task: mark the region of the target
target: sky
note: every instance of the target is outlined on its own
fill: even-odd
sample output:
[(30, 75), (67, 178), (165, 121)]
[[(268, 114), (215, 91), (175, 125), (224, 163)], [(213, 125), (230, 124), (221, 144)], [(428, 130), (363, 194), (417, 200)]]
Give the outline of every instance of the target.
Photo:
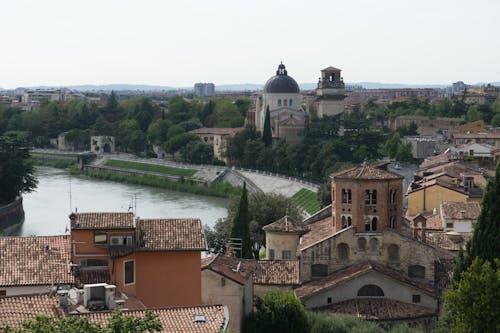
[(341, 68), (345, 82), (374, 82), (420, 84), (448, 84), (460, 80), (468, 83), (500, 81), (500, 18), (500, 0), (346, 0), (310, 1), (240, 0), (183, 0), (179, 1), (155, 0), (0, 0), (0, 87), (5, 89), (42, 85), (62, 86), (85, 84), (144, 84), (177, 87), (191, 86), (196, 82), (212, 82), (216, 84), (263, 83), (274, 74), (280, 61), (286, 65), (289, 74), (301, 83), (317, 82), (321, 69), (330, 66)]

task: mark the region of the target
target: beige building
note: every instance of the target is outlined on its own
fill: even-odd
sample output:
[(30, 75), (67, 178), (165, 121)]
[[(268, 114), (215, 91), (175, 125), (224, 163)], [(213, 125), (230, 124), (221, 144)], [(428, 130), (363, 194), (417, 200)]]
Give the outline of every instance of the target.
[(239, 132), (243, 130), (243, 128), (207, 128), (205, 127), (191, 131), (189, 132), (200, 137), (203, 142), (213, 146), (214, 157), (228, 164), (229, 160), (226, 156), (226, 152), (229, 139), (233, 137)]
[(296, 258), (296, 250), (299, 244), (299, 240), (301, 235), (308, 231), (307, 227), (287, 216), (284, 217), (272, 223), (267, 225), (262, 228), (266, 233), (266, 259), (275, 260), (291, 260)]
[(334, 116), (344, 112), (344, 100), (346, 97), (345, 86), (340, 69), (331, 66), (321, 70), (321, 76), (319, 79), (316, 91), (316, 99), (318, 106), (318, 117), (322, 118), (325, 116)]

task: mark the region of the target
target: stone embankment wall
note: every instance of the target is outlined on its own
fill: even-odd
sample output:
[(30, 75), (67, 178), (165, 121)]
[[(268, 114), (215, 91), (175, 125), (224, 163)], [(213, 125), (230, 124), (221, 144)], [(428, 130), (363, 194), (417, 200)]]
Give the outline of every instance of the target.
[(24, 216), (23, 203), (22, 205), (23, 200), (22, 197), (17, 197), (14, 201), (6, 205), (0, 207), (0, 230), (4, 229), (20, 222), (21, 222)]

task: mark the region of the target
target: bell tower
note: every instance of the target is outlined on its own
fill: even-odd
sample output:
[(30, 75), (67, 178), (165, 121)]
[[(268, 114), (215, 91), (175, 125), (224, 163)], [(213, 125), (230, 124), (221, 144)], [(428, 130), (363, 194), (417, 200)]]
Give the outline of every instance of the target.
[(342, 70), (331, 66), (321, 70), (321, 76), (319, 79), (316, 91), (316, 99), (318, 102), (318, 117), (321, 118), (325, 116), (333, 116), (344, 112), (345, 86), (341, 73)]

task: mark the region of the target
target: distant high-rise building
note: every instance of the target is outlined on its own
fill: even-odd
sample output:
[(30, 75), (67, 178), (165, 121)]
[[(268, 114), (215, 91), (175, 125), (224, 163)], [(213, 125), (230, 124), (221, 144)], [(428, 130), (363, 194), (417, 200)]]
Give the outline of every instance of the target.
[(215, 92), (215, 85), (212, 83), (195, 83), (194, 88), (194, 95), (198, 97), (204, 97), (213, 96)]

